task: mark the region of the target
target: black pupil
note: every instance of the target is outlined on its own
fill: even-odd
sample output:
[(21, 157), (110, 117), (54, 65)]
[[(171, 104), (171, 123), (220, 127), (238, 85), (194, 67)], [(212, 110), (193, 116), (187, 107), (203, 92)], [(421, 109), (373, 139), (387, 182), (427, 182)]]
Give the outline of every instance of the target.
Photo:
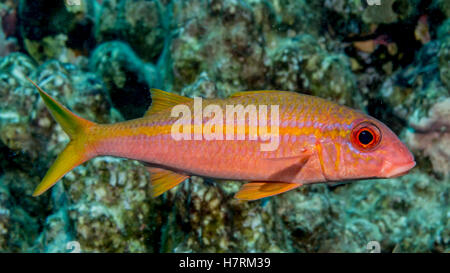
[(366, 145), (372, 142), (373, 138), (373, 137), (372, 133), (366, 130), (363, 130), (359, 135), (358, 137), (360, 142), (361, 143), (365, 145)]

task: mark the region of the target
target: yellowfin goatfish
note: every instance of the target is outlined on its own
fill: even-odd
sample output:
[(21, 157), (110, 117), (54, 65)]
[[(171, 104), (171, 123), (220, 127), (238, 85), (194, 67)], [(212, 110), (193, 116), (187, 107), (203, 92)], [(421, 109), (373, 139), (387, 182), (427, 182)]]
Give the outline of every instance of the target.
[[(225, 114), (214, 127), (210, 122), (213, 116), (199, 118), (194, 99), (155, 89), (151, 90), (152, 104), (144, 117), (113, 124), (98, 124), (84, 119), (74, 114), (51, 97), (33, 82), (51, 114), (69, 136), (70, 141), (58, 157), (32, 195), (41, 195), (75, 167), (97, 156), (114, 156), (142, 161), (151, 174), (151, 182), (154, 196), (160, 195), (193, 175), (221, 179), (250, 181), (245, 183), (235, 197), (242, 200), (254, 200), (282, 193), (306, 184), (370, 178), (387, 178), (405, 174), (415, 166), (414, 157), (407, 148), (389, 128), (381, 122), (360, 112), (320, 98), (287, 91), (257, 91), (239, 92), (226, 99), (204, 99), (200, 106), (206, 110), (209, 106), (224, 109), (231, 105), (242, 106), (245, 110), (249, 106), (274, 106), (269, 109), (278, 116), (270, 115), (265, 122), (256, 123), (252, 122), (239, 123), (238, 112), (230, 122)], [(279, 121), (270, 133), (277, 133), (276, 149), (262, 149), (261, 145), (270, 141), (261, 137), (250, 139), (251, 135), (268, 129), (276, 117)], [(179, 116), (172, 114), (176, 106), (195, 114), (187, 116), (188, 124), (181, 122)], [(220, 132), (242, 137), (231, 141), (228, 136), (220, 137)], [(237, 126), (231, 131), (224, 127), (231, 124), (240, 124), (242, 131)], [(183, 139), (173, 134), (175, 126), (182, 134)], [(192, 124), (194, 128), (185, 130), (183, 126)], [(250, 113), (242, 119), (250, 122)], [(215, 111), (215, 122), (220, 116)], [(242, 138), (244, 132), (248, 137)]]

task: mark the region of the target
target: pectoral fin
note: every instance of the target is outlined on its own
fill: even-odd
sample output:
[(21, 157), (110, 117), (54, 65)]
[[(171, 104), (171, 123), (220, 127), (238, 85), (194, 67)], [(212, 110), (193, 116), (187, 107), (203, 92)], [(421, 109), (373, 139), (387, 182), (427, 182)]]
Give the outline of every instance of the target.
[(152, 197), (156, 197), (171, 189), (187, 179), (190, 176), (164, 169), (160, 168), (152, 167), (146, 167), (149, 172), (151, 176), (152, 192)]
[(275, 182), (250, 182), (243, 185), (239, 191), (235, 194), (235, 198), (242, 200), (255, 200), (270, 196), (276, 195), (296, 188), (302, 185), (295, 183)]

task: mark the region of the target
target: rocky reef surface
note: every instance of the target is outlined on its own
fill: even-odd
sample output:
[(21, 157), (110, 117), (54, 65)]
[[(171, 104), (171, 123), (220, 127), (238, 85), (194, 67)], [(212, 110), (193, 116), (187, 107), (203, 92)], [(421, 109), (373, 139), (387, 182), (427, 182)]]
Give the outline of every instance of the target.
[[(368, 6), (365, 1), (343, 0), (146, 0), (94, 0), (62, 1), (51, 8), (42, 1), (0, 0), (0, 252), (69, 252), (74, 241), (86, 252), (367, 252), (367, 242), (378, 241), (383, 252), (450, 252), (449, 202), (450, 184), (450, 6), (445, 0), (385, 0), (381, 6)], [(25, 79), (29, 76), (59, 101), (81, 116), (98, 122), (109, 123), (141, 116), (150, 104), (149, 88), (161, 88), (188, 96), (225, 97), (237, 91), (267, 89), (291, 90), (322, 97), (362, 110), (383, 121), (396, 132), (414, 153), (418, 165), (410, 174), (399, 178), (332, 185), (312, 185), (271, 198), (253, 202), (240, 202), (232, 198), (242, 183), (233, 181), (223, 182), (194, 177), (158, 198), (151, 198), (148, 173), (138, 162), (108, 157), (95, 158), (70, 172), (49, 192), (37, 198), (30, 195), (68, 139), (60, 127), (54, 122), (33, 86)]]

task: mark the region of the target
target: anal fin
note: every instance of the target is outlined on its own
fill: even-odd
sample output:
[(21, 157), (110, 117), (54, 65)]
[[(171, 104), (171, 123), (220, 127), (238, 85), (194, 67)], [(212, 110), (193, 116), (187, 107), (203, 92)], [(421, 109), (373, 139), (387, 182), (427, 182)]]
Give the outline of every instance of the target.
[(171, 189), (190, 177), (187, 175), (178, 173), (170, 170), (154, 167), (146, 167), (149, 172), (151, 176), (152, 192), (152, 197), (156, 197)]
[(279, 194), (296, 188), (302, 185), (296, 183), (276, 182), (250, 182), (243, 185), (239, 191), (235, 194), (235, 198), (242, 200), (255, 200)]

